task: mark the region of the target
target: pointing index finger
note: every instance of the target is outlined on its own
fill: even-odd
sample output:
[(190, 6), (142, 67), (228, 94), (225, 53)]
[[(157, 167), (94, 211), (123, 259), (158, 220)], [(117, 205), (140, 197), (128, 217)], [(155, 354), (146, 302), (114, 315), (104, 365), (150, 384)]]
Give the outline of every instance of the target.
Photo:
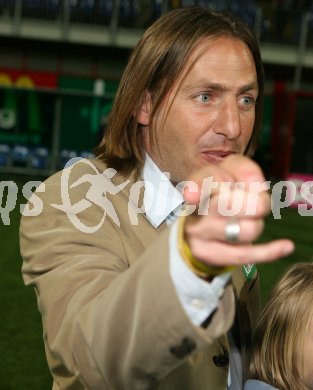
[(236, 155), (232, 155), (224, 159), (221, 163), (221, 167), (227, 171), (233, 177), (235, 182), (264, 182), (265, 180), (264, 174), (258, 164), (249, 158), (238, 154)]
[[(189, 180), (190, 181), (195, 184), (195, 188), (187, 187), (184, 190), (184, 198), (188, 204), (199, 204), (204, 187), (208, 182), (208, 178), (211, 183), (230, 182), (234, 182), (234, 177), (226, 170), (220, 165), (215, 164), (211, 164), (204, 167), (198, 171), (192, 174)], [(210, 193), (212, 195), (217, 191), (215, 186), (213, 184)], [(194, 189), (197, 188), (197, 190)]]

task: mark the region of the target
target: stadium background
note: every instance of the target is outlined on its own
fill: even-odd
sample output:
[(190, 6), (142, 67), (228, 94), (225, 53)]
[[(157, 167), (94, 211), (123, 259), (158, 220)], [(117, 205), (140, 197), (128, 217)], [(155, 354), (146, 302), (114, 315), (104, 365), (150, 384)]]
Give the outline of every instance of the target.
[[(0, 227), (1, 254), (0, 259), (0, 350), (2, 363), (0, 367), (0, 389), (51, 389), (51, 378), (45, 362), (40, 317), (37, 311), (34, 291), (23, 286), (20, 270), (21, 262), (18, 245), (19, 205), (26, 202), (22, 192), (23, 185), (30, 180), (41, 180), (62, 167), (73, 156), (92, 156), (92, 150), (103, 133), (113, 97), (131, 49), (147, 26), (161, 14), (170, 9), (197, 4), (214, 9), (231, 11), (244, 19), (251, 27), (259, 39), (266, 72), (265, 106), (261, 142), (256, 157), (263, 167), (267, 177), (272, 181), (292, 179), (299, 188), (303, 180), (313, 180), (312, 110), (313, 106), (313, 0), (279, 0), (273, 1), (233, 0), (0, 0), (0, 184), (1, 207), (6, 207), (10, 189), (4, 184), (12, 180), (19, 186), (16, 207), (9, 213), (10, 221), (6, 223), (1, 212)], [(298, 260), (313, 261), (312, 236), (312, 216), (300, 217), (296, 204), (306, 202), (298, 195), (297, 202), (282, 211), (282, 219), (274, 219), (272, 215), (268, 217), (265, 231), (260, 241), (287, 236), (296, 242), (296, 252), (291, 256), (273, 264), (260, 266), (263, 300), (267, 297), (268, 290), (288, 265)]]

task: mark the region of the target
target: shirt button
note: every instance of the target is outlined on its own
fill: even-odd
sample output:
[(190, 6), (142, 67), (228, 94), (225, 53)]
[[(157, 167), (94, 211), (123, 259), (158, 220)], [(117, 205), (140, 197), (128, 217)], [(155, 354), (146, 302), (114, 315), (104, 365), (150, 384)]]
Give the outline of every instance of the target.
[(198, 309), (204, 309), (205, 307), (206, 306), (204, 301), (200, 299), (195, 298), (195, 300), (194, 298), (191, 302), (192, 306)]

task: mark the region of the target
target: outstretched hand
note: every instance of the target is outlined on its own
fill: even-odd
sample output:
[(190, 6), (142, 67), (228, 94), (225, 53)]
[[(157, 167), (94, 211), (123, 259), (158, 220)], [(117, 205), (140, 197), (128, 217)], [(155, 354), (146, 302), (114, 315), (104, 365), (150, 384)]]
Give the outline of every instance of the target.
[[(265, 178), (259, 166), (247, 157), (239, 155), (231, 155), (219, 164), (208, 165), (191, 176), (190, 180), (198, 185), (198, 191), (192, 192), (187, 189), (183, 192), (187, 204), (197, 205), (197, 210), (191, 215), (187, 217), (184, 227), (184, 237), (188, 244), (193, 255), (199, 260), (211, 266), (244, 265), (250, 263), (270, 262), (290, 254), (294, 249), (294, 243), (287, 239), (276, 240), (262, 244), (252, 244), (262, 233), (264, 226), (264, 218), (269, 214), (271, 207), (271, 200), (265, 184)], [(226, 236), (226, 230), (231, 222), (240, 228), (235, 242), (230, 242)], [(203, 179), (212, 177), (209, 190), (206, 196)]]

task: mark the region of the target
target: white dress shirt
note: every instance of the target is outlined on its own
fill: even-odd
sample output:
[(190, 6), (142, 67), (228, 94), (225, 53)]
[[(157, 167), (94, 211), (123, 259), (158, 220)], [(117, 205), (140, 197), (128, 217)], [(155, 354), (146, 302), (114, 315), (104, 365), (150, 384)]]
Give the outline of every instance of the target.
[[(142, 174), (145, 186), (144, 206), (146, 217), (153, 226), (157, 228), (165, 221), (171, 228), (169, 242), (169, 258), (170, 274), (177, 293), (178, 298), (183, 308), (193, 324), (197, 326), (201, 325), (217, 307), (219, 299), (224, 292), (225, 287), (231, 276), (230, 272), (222, 274), (217, 276), (209, 283), (203, 280), (194, 273), (186, 264), (179, 253), (177, 232), (178, 228), (177, 217), (176, 213), (179, 212), (184, 201), (182, 194), (172, 184), (168, 173), (163, 173), (147, 154)], [(232, 365), (232, 356), (234, 353), (238, 354), (238, 350), (231, 341), (230, 365)], [(230, 371), (229, 369), (228, 388), (235, 389), (242, 387), (234, 387), (234, 380), (231, 384)]]

